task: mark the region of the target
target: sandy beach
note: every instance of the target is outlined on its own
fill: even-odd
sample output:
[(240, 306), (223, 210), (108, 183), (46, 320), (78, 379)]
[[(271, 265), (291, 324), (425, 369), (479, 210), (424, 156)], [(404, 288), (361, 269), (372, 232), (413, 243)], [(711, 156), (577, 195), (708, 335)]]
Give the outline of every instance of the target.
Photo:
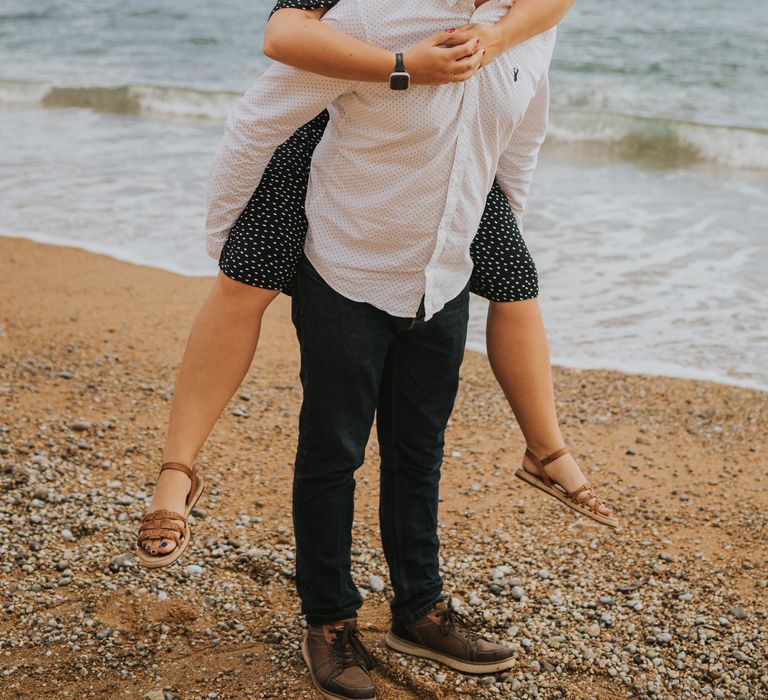
[[(252, 371), (214, 431), (198, 462), (209, 488), (194, 513), (192, 543), (178, 565), (152, 572), (139, 568), (132, 555), (138, 520), (145, 511), (160, 461), (169, 401), (187, 330), (211, 282), (129, 264), (77, 250), (0, 237), (0, 697), (5, 698), (315, 698), (298, 650), (301, 630), (294, 586), (290, 491), (298, 407), (297, 346), (285, 297), (272, 304)], [(377, 447), (372, 435), (368, 461), (358, 476), (354, 558), (354, 577), (367, 596), (360, 617), (364, 637), (377, 660), (376, 680), (381, 700), (455, 698), (735, 698), (749, 700), (768, 697), (768, 443), (768, 394), (726, 385), (598, 371), (555, 370), (556, 392), (569, 445), (601, 492), (615, 505), (624, 527), (617, 534), (576, 516), (513, 477), (525, 445), (482, 354), (466, 353), (460, 393), (447, 438), (440, 518), (445, 585), (479, 628), (516, 646), (516, 667), (499, 676), (471, 678), (388, 651), (382, 641), (388, 625), (388, 578), (377, 529)]]

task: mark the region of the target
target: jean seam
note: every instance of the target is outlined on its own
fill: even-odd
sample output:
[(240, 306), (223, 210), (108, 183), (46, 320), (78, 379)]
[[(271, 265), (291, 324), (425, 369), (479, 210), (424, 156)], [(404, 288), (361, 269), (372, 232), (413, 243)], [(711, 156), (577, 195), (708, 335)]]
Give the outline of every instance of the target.
[(391, 352), (393, 353), (390, 379), (391, 383), (390, 400), (390, 414), (391, 418), (390, 435), (390, 447), (392, 455), (393, 482), (392, 487), (392, 518), (394, 525), (394, 547), (396, 560), (395, 564), (403, 592), (407, 597), (409, 590), (409, 585), (402, 566), (401, 541), (402, 524), (400, 511), (398, 507), (399, 500), (400, 478), (399, 452), (397, 448), (397, 414), (396, 410), (397, 402), (395, 377), (396, 379), (397, 357), (396, 344), (392, 345)]

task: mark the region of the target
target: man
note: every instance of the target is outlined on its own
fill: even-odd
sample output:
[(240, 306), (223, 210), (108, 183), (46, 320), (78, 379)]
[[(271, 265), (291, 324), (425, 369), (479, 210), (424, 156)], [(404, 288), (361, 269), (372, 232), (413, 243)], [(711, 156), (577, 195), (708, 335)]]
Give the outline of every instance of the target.
[[(547, 73), (554, 41), (552, 30), (510, 50), (466, 83), (392, 90), (380, 84), (344, 82), (273, 65), (233, 110), (211, 177), (208, 234), (209, 253), (217, 257), (228, 232), (255, 189), (277, 144), (329, 104), (330, 123), (314, 154), (306, 205), (309, 224), (304, 259), (293, 292), (293, 317), (301, 350), (301, 378), (304, 391), (294, 478), (293, 508), (297, 555), (297, 585), (308, 627), (302, 650), (315, 684), (327, 698), (374, 698), (369, 658), (358, 637), (355, 618), (362, 601), (351, 577), (350, 547), (356, 470), (361, 464), (375, 414), (381, 453), (380, 525), (394, 593), (388, 645), (403, 652), (436, 660), (462, 672), (491, 673), (511, 666), (511, 649), (473, 636), (443, 599), (438, 559), (437, 505), (444, 432), (454, 401), (466, 334), (469, 279), (472, 267), (469, 249), (495, 175), (519, 219), (546, 125), (548, 101)], [(510, 3), (461, 0), (396, 1), (343, 0), (323, 19), (347, 33), (396, 52), (447, 26), (498, 20)], [(405, 88), (404, 71), (393, 55), (393, 88)]]

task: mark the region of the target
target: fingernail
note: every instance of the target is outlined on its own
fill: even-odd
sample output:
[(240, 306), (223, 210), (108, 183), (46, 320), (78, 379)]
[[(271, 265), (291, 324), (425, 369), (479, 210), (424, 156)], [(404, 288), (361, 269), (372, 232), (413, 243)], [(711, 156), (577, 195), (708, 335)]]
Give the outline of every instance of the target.
[(488, 50), (484, 49), (483, 48), (482, 55), (484, 55), (488, 52), (486, 51)]
[(452, 33), (456, 31), (456, 29), (454, 26), (453, 28), (449, 28), (447, 31), (448, 33)]
[(480, 43), (480, 39), (478, 38), (475, 43), (478, 44)]

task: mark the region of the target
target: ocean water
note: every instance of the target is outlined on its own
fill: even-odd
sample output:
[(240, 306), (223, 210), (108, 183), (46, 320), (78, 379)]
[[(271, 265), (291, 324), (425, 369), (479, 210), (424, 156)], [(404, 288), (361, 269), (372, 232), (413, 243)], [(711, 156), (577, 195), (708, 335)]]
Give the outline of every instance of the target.
[[(768, 2), (745, 0), (735, 5), (703, 0), (648, 2), (579, 0), (560, 28), (552, 71), (552, 123), (534, 182), (524, 229), (540, 273), (543, 305), (554, 361), (561, 365), (702, 378), (768, 389), (768, 63)], [(169, 0), (165, 2), (88, 0), (0, 1), (0, 233), (77, 246), (185, 274), (213, 274), (216, 266), (204, 254), (205, 180), (228, 111), (238, 96), (269, 63), (260, 52), (263, 29), (271, 4), (262, 0)], [(482, 351), (485, 305), (475, 299), (469, 345)]]

